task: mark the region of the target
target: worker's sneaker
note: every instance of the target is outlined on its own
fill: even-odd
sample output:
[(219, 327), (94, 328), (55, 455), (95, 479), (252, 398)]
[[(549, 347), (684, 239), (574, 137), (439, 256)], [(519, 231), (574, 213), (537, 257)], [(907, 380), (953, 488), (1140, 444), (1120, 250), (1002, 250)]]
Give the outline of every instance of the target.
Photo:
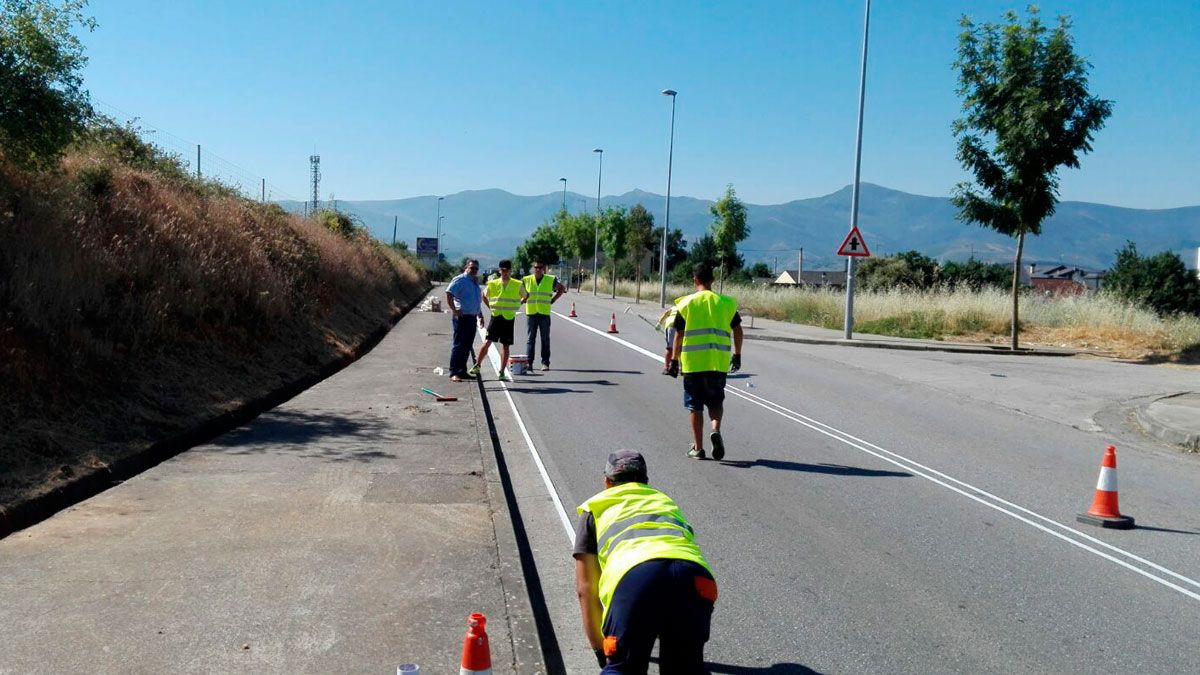
[(505, 371), (501, 371), (498, 377), (498, 381), (503, 382), (511, 382), (512, 380)]
[(714, 460), (721, 461), (725, 455), (725, 449), (723, 444), (723, 440), (719, 432), (714, 431), (710, 435), (710, 441), (712, 445), (712, 456)]
[(550, 370), (550, 365), (549, 363), (544, 363), (546, 364), (543, 364), (541, 369), (544, 373)]
[(696, 448), (693, 444), (687, 454), (689, 458), (700, 460), (706, 459), (705, 451), (701, 448)]
[(478, 364), (470, 368), (467, 373), (472, 376), (478, 376), (480, 373), (480, 368)]

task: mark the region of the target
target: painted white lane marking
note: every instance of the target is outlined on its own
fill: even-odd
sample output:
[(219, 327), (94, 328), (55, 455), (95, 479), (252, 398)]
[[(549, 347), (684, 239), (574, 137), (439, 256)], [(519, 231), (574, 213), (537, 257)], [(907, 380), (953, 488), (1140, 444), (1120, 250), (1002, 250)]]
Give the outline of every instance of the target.
[[(574, 542), (574, 529), (550, 477), (510, 393), (506, 383), (500, 382), (507, 400), (530, 453), (539, 471), (542, 481), (548, 492), (555, 506), (559, 517), (569, 540)], [(488, 355), (490, 363), (497, 374), (500, 372), (499, 363), (498, 345), (493, 345), (493, 349), (489, 349)], [(484, 336), (480, 336), (481, 344)]]
[[(1200, 582), (1175, 572), (1118, 547), (1103, 542), (1073, 528), (1061, 524), (1026, 508), (1012, 503), (974, 486), (814, 419), (788, 409), (765, 398), (730, 387), (727, 391), (747, 401), (861, 451), (906, 470), (1073, 545), (1135, 572), (1193, 599), (1200, 600), (1199, 594), (1082, 542), (1078, 541), (1015, 512), (1019, 511), (1037, 519), (1056, 526), (1079, 537), (1200, 589)], [(662, 356), (622, 339), (555, 312), (563, 319), (627, 347), (660, 363)], [(998, 503), (988, 502), (981, 495)]]

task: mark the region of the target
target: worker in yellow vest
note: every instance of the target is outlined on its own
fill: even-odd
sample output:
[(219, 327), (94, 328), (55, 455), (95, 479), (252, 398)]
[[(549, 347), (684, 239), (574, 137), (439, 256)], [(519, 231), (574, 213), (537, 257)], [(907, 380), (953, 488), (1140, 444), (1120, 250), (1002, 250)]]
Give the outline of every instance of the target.
[(527, 343), (526, 354), (531, 365), (534, 359), (535, 339), (540, 332), (541, 342), (541, 355), (542, 371), (550, 370), (550, 330), (551, 306), (566, 290), (553, 276), (545, 274), (545, 266), (541, 260), (533, 260), (533, 274), (525, 276), (522, 280), (522, 295), (527, 317)]
[(689, 411), (693, 440), (688, 457), (702, 460), (706, 458), (703, 440), (704, 410), (707, 406), (711, 424), (712, 458), (719, 461), (725, 457), (725, 446), (720, 432), (727, 373), (740, 371), (743, 334), (736, 299), (714, 293), (711, 289), (713, 278), (712, 269), (706, 263), (697, 263), (693, 269), (693, 280), (697, 292), (676, 300), (675, 334), (668, 374), (675, 378), (682, 371), (684, 378), (683, 406)]
[(705, 673), (703, 652), (710, 633), (711, 616), (718, 593), (712, 570), (695, 541), (694, 532), (678, 505), (667, 495), (649, 486), (645, 459), (639, 452), (620, 450), (610, 454), (605, 468), (604, 489), (579, 506), (573, 556), (576, 561), (576, 586), (585, 634), (604, 673), (646, 673), (653, 645), (659, 641), (659, 668), (662, 673)]
[(473, 376), (479, 376), (480, 366), (493, 342), (500, 345), (500, 363), (498, 379), (503, 382), (511, 381), (506, 371), (510, 355), (510, 348), (514, 340), (514, 329), (516, 312), (520, 308), (522, 283), (511, 278), (511, 261), (506, 259), (498, 262), (499, 274), (498, 279), (488, 280), (483, 302), (491, 310), (491, 318), (488, 324), (484, 343), (481, 347), (475, 364), (467, 373)]

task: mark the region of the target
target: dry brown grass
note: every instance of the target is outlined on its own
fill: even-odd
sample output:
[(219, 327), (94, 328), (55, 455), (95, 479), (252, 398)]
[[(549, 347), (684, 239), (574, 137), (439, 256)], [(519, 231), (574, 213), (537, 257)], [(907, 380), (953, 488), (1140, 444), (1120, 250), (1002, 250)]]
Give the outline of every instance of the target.
[(350, 350), (426, 289), (425, 282), (401, 257), (359, 233), (347, 238), (272, 206), (263, 206), (216, 189), (202, 189), (122, 166), (94, 150), (70, 155), (57, 173), (28, 173), (0, 161), (0, 504), (34, 489), (46, 489), (66, 477), (112, 460), (309, 373)]

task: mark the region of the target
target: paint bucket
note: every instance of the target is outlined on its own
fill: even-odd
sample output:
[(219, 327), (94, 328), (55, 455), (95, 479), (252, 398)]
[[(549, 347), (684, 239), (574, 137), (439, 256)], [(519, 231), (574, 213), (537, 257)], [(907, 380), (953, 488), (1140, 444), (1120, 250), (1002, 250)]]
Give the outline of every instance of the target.
[(510, 355), (509, 360), (509, 367), (513, 375), (526, 375), (529, 371), (529, 359), (527, 355)]

